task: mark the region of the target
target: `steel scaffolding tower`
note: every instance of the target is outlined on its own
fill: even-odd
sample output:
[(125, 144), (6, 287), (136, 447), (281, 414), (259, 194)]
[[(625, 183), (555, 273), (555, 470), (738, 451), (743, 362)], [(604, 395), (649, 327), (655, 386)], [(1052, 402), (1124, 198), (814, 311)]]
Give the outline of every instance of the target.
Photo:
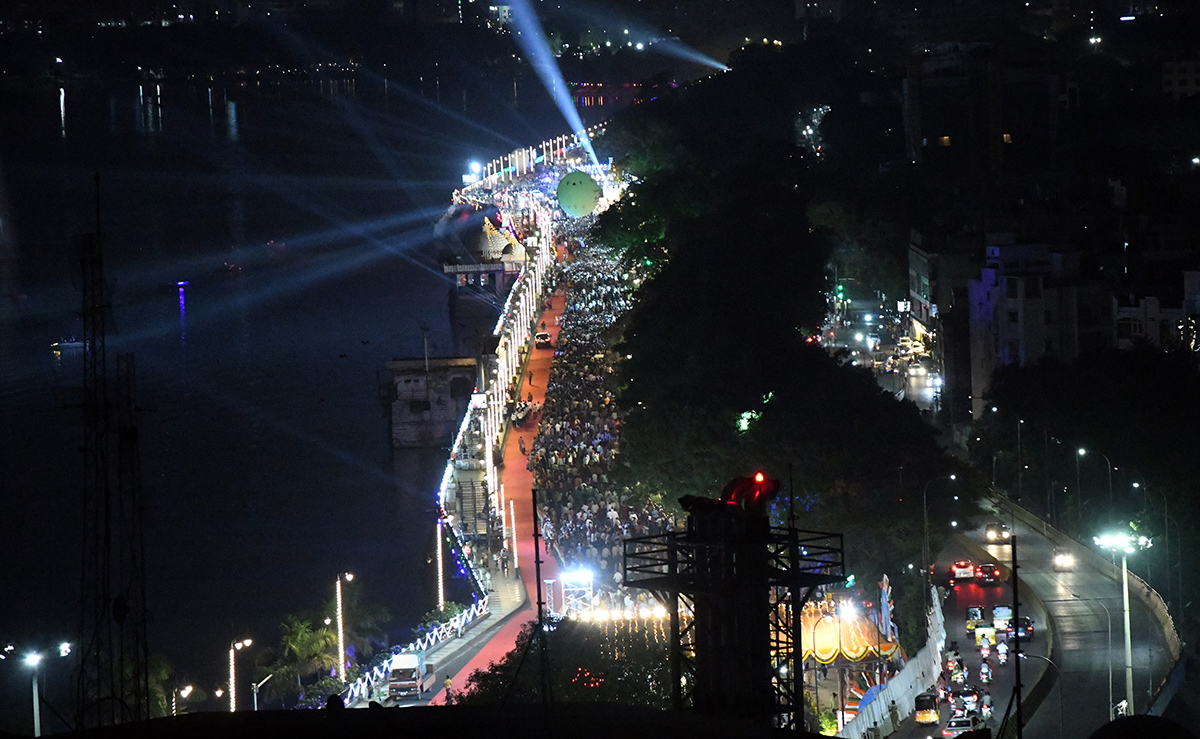
[(796, 689), (801, 651), (797, 627), (801, 609), (817, 587), (845, 581), (842, 535), (799, 530), (791, 526), (771, 526), (767, 510), (779, 483), (759, 475), (736, 479), (727, 485), (720, 499), (686, 496), (679, 501), (689, 513), (686, 530), (626, 540), (624, 552), (625, 584), (652, 591), (667, 606), (671, 617), (673, 700), (678, 709), (690, 702), (697, 712), (747, 718), (770, 727), (802, 729), (803, 706)]

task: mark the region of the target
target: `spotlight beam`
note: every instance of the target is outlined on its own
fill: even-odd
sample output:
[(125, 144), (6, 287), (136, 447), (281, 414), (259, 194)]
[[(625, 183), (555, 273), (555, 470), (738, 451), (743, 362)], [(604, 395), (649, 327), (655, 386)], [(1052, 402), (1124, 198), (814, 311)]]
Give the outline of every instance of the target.
[(573, 131), (581, 136), (581, 141), (594, 166), (600, 167), (590, 139), (584, 132), (585, 128), (547, 41), (539, 19), (528, 0), (514, 0), (511, 5), (514, 24), (517, 29), (516, 40), (556, 105)]

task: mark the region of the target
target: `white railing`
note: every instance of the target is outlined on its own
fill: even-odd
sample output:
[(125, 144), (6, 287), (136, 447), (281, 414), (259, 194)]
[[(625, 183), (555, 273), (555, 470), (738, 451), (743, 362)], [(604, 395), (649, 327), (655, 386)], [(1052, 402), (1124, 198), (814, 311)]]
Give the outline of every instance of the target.
[(946, 633), (941, 601), (935, 587), (930, 589), (933, 606), (930, 612), (926, 645), (895, 675), (890, 678), (873, 700), (859, 709), (855, 717), (843, 726), (837, 736), (855, 739), (873, 736), (887, 736), (895, 730), (901, 721), (915, 711), (915, 697), (933, 688), (941, 671), (941, 661), (946, 639)]
[(489, 612), (488, 603), (489, 599), (486, 595), (471, 607), (432, 629), (424, 636), (412, 642), (348, 686), (343, 696), (346, 705), (368, 701), (376, 688), (380, 685), (386, 686), (395, 663), (403, 652), (427, 651), (443, 641), (457, 636), (464, 632), (469, 624), (487, 616)]

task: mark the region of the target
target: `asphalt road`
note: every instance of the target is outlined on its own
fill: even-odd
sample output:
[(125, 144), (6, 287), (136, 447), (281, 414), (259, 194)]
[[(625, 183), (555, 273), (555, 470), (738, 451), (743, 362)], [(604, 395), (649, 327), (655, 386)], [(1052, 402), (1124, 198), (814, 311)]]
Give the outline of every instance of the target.
[[(1035, 639), (1021, 645), (1028, 657), (1022, 664), (1022, 682), (1026, 696), (1042, 674), (1056, 682), (1032, 716), (1026, 703), (1027, 724), (1023, 733), (1026, 739), (1084, 739), (1108, 721), (1110, 661), (1113, 702), (1125, 699), (1122, 593), (1120, 584), (1082, 563), (1069, 572), (1054, 572), (1051, 563), (1053, 545), (1039, 533), (1007, 520), (1017, 537), (1022, 586), (1022, 614), (1034, 618)], [(1165, 676), (1171, 664), (1161, 627), (1139, 600), (1131, 596), (1130, 609), (1133, 665), (1134, 707), (1144, 713), (1154, 688)], [(963, 585), (950, 592), (944, 604), (948, 641), (957, 639), (972, 676), (970, 682), (977, 683), (979, 656), (965, 636), (965, 608), (969, 605), (992, 605), (1011, 602), (1011, 588), (1007, 582), (1000, 586)], [(1011, 567), (1011, 546), (986, 545), (982, 527), (999, 517), (985, 507), (970, 517), (965, 539), (986, 551), (990, 561)], [(990, 687), (996, 711), (991, 727), (998, 728), (1014, 683), (1013, 662), (1002, 668), (992, 659), (996, 679)], [(938, 554), (936, 573), (944, 573), (951, 562), (963, 556), (980, 562), (977, 548), (953, 544)], [(898, 737), (940, 736), (949, 712), (944, 705), (939, 726), (918, 726), (910, 719), (903, 723)], [(1048, 654), (1047, 632), (1052, 632), (1053, 650)], [(1105, 607), (1111, 615), (1111, 651), (1109, 621)], [(1049, 656), (1054, 666), (1040, 658)]]

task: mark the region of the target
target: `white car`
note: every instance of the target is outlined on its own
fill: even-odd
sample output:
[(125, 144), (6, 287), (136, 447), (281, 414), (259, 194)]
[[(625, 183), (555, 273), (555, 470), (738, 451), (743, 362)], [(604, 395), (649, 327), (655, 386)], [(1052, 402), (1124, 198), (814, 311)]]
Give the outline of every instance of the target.
[(1074, 569), (1075, 561), (1074, 555), (1068, 550), (1064, 548), (1055, 548), (1053, 552), (1052, 567), (1055, 572), (1070, 571)]
[(956, 737), (967, 732), (977, 730), (984, 727), (986, 723), (980, 715), (973, 713), (963, 716), (951, 718), (942, 732), (943, 737)]

